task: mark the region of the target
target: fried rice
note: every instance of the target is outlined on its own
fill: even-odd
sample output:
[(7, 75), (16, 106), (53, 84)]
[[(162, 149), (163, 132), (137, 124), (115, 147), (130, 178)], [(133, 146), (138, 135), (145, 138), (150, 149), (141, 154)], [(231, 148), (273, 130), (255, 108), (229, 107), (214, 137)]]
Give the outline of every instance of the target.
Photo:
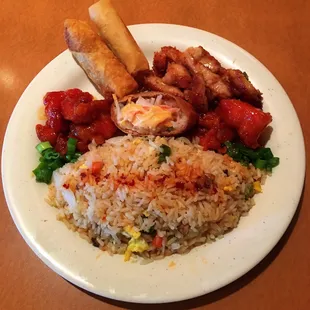
[[(254, 204), (253, 196), (260, 191), (266, 177), (262, 171), (251, 166), (246, 167), (234, 161), (227, 155), (218, 154), (212, 151), (205, 151), (197, 144), (192, 144), (187, 138), (133, 137), (129, 135), (108, 140), (100, 147), (91, 146), (90, 151), (81, 156), (77, 162), (68, 164), (53, 173), (53, 181), (49, 188), (48, 202), (59, 210), (58, 218), (66, 223), (69, 228), (76, 231), (95, 246), (112, 254), (125, 254), (125, 260), (129, 260), (132, 253), (147, 258), (157, 259), (175, 253), (184, 254), (196, 246), (213, 241), (238, 225), (240, 217), (246, 214)], [(164, 145), (170, 148), (172, 154), (159, 161)], [(100, 167), (99, 171), (93, 172), (94, 163)]]

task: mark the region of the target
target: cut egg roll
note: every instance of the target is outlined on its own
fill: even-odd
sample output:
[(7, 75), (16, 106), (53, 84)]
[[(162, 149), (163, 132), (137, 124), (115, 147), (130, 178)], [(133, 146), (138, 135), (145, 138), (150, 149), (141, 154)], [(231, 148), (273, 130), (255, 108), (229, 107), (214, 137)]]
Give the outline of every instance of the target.
[(197, 115), (192, 106), (182, 98), (161, 92), (145, 92), (136, 94), (129, 95), (118, 101), (114, 95), (114, 102), (111, 108), (111, 113), (112, 119), (118, 128), (124, 132), (135, 136), (144, 135), (149, 135), (172, 136), (178, 135), (190, 129), (197, 122)]

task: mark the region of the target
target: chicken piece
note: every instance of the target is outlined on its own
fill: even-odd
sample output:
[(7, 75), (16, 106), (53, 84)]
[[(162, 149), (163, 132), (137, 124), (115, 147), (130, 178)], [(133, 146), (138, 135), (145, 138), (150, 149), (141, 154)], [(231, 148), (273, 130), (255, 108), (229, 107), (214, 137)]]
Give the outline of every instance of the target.
[(182, 61), (183, 53), (174, 47), (168, 46), (164, 46), (166, 47), (162, 47), (160, 51), (155, 53), (154, 56), (153, 65), (153, 69), (156, 75), (162, 77), (165, 75), (167, 68), (169, 62), (173, 62), (175, 63), (182, 64)]
[(205, 150), (214, 150), (219, 152), (220, 153), (225, 153), (226, 149), (222, 145), (224, 142), (233, 140), (235, 136), (235, 131), (226, 124), (222, 122), (217, 126), (219, 127), (213, 127), (210, 129), (205, 131), (205, 134), (201, 134), (199, 137), (199, 143), (203, 148)]
[(139, 86), (139, 91), (141, 91), (142, 87), (143, 89), (145, 83), (145, 79), (149, 76), (154, 76), (154, 72), (151, 70), (143, 70), (145, 71), (140, 71), (135, 74), (134, 77)]
[(178, 97), (184, 98), (184, 95), (182, 91), (176, 87), (165, 84), (161, 78), (153, 75), (154, 76), (150, 75), (144, 78), (144, 86), (149, 90), (159, 91), (165, 93), (175, 96), (180, 96)]
[(232, 91), (234, 95), (242, 100), (247, 102), (258, 108), (262, 108), (262, 93), (252, 85), (252, 83), (248, 80), (246, 75), (241, 72), (240, 70), (228, 69), (227, 69), (223, 76), (225, 78), (228, 80), (231, 86)]
[(259, 109), (254, 107), (247, 103), (241, 101), (239, 100), (232, 99), (228, 100), (221, 100), (216, 110), (216, 112), (225, 123), (229, 126), (236, 129), (241, 140), (245, 145), (249, 147), (254, 149), (259, 147), (258, 140), (259, 137), (263, 131), (272, 121), (272, 117), (270, 113), (266, 113)]
[(184, 55), (183, 61), (185, 62), (187, 69), (188, 67), (193, 74), (200, 74), (202, 75), (206, 85), (210, 90), (210, 96), (211, 94), (210, 100), (217, 99), (223, 99), (232, 97), (232, 93), (228, 84), (225, 80), (222, 80), (220, 76), (214, 73), (209, 69), (199, 62), (195, 61), (195, 59), (186, 51)]
[(190, 88), (184, 91), (185, 99), (191, 103), (197, 112), (204, 113), (208, 111), (208, 100), (206, 94), (206, 89), (203, 77), (201, 75), (197, 74), (193, 76), (192, 82)]
[(199, 143), (203, 146), (204, 150), (215, 150), (221, 153), (227, 151), (221, 146), (224, 142), (233, 140), (236, 134), (235, 130), (229, 126), (221, 120), (219, 115), (215, 112), (208, 112), (208, 113), (200, 115), (198, 124), (202, 127), (198, 135), (199, 139)]
[(212, 111), (205, 114), (200, 114), (199, 116), (198, 125), (208, 129), (210, 129), (214, 127), (218, 127), (221, 121), (219, 116), (216, 112)]
[(157, 52), (155, 52), (153, 62), (153, 69), (156, 75), (160, 77), (163, 77), (165, 74), (167, 69), (168, 61), (166, 54), (165, 54), (161, 51)]
[(187, 52), (195, 61), (199, 62), (209, 69), (214, 73), (220, 73), (223, 69), (219, 61), (215, 58), (207, 51), (202, 47), (200, 46), (198, 47), (192, 47), (188, 48), (185, 52)]
[(162, 79), (162, 80), (165, 84), (178, 87), (183, 89), (188, 88), (189, 88), (192, 80), (192, 78), (190, 74), (187, 69), (183, 66), (179, 64), (175, 63), (169, 63), (167, 69), (167, 71), (165, 75)]

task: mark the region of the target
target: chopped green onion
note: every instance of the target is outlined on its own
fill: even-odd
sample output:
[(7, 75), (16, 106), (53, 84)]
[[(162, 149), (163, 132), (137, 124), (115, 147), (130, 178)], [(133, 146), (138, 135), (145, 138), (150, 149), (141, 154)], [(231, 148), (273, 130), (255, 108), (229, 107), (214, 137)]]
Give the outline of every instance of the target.
[(52, 176), (53, 172), (53, 170), (49, 168), (47, 164), (45, 163), (40, 163), (37, 168), (33, 170), (33, 172), (36, 177), (36, 181), (39, 182), (49, 184), (51, 181)]
[(60, 157), (60, 154), (52, 149), (48, 149), (46, 150), (42, 153), (43, 157), (47, 160), (54, 160)]
[(73, 138), (69, 138), (67, 144), (67, 155), (74, 155), (74, 154), (76, 150), (76, 148), (77, 140)]
[(255, 150), (249, 148), (239, 143), (233, 143), (229, 141), (224, 143), (227, 149), (227, 154), (231, 157), (236, 161), (240, 162), (242, 165), (247, 166), (251, 163), (258, 169), (264, 169), (271, 172), (273, 168), (279, 165), (279, 158), (274, 156), (270, 148), (262, 148)]
[(262, 159), (258, 159), (254, 162), (254, 166), (259, 169), (263, 169), (266, 168), (267, 161)]
[(279, 165), (280, 161), (279, 157), (274, 157), (270, 159), (268, 159), (267, 164), (267, 166), (273, 168)]
[(162, 144), (164, 145), (161, 145), (160, 149), (161, 153), (165, 155), (166, 156), (170, 156), (171, 154), (171, 148), (169, 146)]
[(57, 159), (49, 163), (48, 164), (49, 168), (53, 170), (53, 171), (63, 166), (64, 165), (64, 161), (60, 158)]
[(266, 159), (264, 160), (272, 159), (274, 156), (270, 148), (262, 148), (258, 150), (258, 151), (259, 158)]
[(67, 145), (67, 154), (62, 157), (60, 153), (56, 152), (49, 142), (43, 142), (37, 145), (36, 148), (41, 154), (40, 160), (39, 158), (40, 163), (37, 168), (32, 171), (36, 177), (36, 181), (48, 184), (51, 182), (52, 175), (55, 170), (61, 167), (68, 162), (75, 163), (82, 153), (76, 152), (76, 148), (77, 140), (69, 137)]
[(163, 145), (160, 146), (160, 154), (158, 159), (158, 163), (166, 162), (166, 157), (169, 157), (171, 154), (171, 148), (168, 146), (163, 144)]
[(52, 148), (52, 144), (51, 146), (50, 142), (46, 141), (44, 142), (42, 142), (37, 145), (36, 148), (39, 153), (42, 154), (45, 150), (50, 149)]

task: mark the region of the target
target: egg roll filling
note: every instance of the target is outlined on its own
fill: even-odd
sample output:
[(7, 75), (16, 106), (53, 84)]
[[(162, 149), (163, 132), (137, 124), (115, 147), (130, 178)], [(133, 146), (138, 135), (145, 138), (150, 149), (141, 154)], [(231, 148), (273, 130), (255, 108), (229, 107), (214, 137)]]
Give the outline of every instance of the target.
[(173, 130), (175, 124), (177, 120), (178, 114), (181, 110), (178, 108), (172, 107), (173, 102), (167, 100), (163, 101), (162, 95), (159, 95), (154, 98), (144, 98), (139, 96), (135, 103), (129, 98), (126, 105), (119, 105), (118, 112), (118, 121), (120, 125), (125, 127), (134, 129), (157, 130)]

